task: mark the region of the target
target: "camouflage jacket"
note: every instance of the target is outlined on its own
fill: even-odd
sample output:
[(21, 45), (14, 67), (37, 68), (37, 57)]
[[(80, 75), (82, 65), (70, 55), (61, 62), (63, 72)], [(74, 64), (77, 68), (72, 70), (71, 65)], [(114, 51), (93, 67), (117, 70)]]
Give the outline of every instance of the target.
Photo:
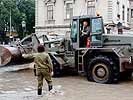
[(53, 65), (50, 57), (47, 53), (43, 52), (44, 53), (39, 53), (27, 54), (23, 54), (22, 56), (27, 59), (33, 59), (34, 57), (35, 68), (38, 69), (47, 69), (48, 68), (52, 73), (53, 69)]

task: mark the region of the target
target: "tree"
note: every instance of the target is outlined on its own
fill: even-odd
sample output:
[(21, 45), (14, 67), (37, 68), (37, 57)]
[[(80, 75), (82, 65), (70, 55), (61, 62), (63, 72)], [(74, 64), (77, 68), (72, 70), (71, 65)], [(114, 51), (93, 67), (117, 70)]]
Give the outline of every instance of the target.
[(16, 30), (20, 37), (22, 36), (22, 26), (21, 24), (23, 20), (26, 21), (27, 27), (26, 26), (27, 32), (27, 34), (30, 34), (34, 32), (33, 26), (34, 28), (35, 24), (35, 1), (33, 0), (0, 0), (0, 34), (3, 34), (5, 30), (5, 28), (9, 31), (10, 16), (10, 12), (11, 12), (12, 18), (12, 25)]
[(14, 16), (18, 16), (19, 18), (19, 11), (20, 10), (16, 9), (15, 0), (0, 0), (0, 36), (3, 38), (1, 39), (5, 38), (6, 34), (4, 33), (7, 31), (9, 31), (10, 18), (10, 14), (12, 11), (12, 25), (10, 26), (14, 26), (14, 27), (18, 25), (15, 23), (16, 17)]
[(31, 34), (31, 33), (35, 32), (34, 31), (33, 27), (35, 26), (35, 1), (33, 0), (23, 0), (19, 3), (18, 7), (19, 11), (27, 16), (25, 17), (27, 18), (22, 19), (26, 21), (26, 23), (27, 33)]

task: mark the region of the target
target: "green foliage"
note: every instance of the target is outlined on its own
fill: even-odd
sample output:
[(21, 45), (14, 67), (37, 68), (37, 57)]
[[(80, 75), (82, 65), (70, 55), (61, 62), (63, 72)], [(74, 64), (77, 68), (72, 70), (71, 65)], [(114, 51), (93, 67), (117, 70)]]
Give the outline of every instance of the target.
[(12, 20), (12, 26), (15, 27), (16, 30), (20, 37), (22, 36), (22, 24), (21, 26), (22, 21), (26, 21), (26, 31), (27, 29), (26, 33), (29, 34), (33, 33), (34, 31), (33, 27), (35, 26), (35, 1), (33, 0), (0, 0), (0, 33), (4, 32), (5, 27), (9, 28), (10, 20), (10, 12), (11, 10)]
[(23, 17), (27, 24), (26, 23), (27, 32), (29, 33), (33, 33), (34, 31), (33, 27), (35, 26), (35, 1), (33, 0), (25, 0), (21, 1), (21, 2), (18, 6), (19, 11), (24, 14), (25, 14), (25, 17)]

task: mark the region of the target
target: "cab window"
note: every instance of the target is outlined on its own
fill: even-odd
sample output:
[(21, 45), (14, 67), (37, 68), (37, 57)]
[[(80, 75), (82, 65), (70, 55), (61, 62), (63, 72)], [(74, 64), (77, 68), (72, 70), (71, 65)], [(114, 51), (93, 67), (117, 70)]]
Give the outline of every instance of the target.
[(80, 22), (80, 33), (81, 33), (84, 27), (83, 23), (86, 22), (89, 24), (86, 26), (90, 27), (90, 18), (84, 18), (86, 19), (81, 19)]
[(72, 42), (77, 42), (77, 37), (78, 29), (78, 25), (77, 20), (73, 20), (71, 31), (71, 38)]
[(94, 18), (93, 20), (92, 18), (91, 25), (92, 25), (91, 30), (92, 33), (102, 33), (103, 29), (102, 28), (102, 18)]
[(101, 47), (102, 45), (102, 39), (103, 27), (102, 18), (93, 18), (91, 21), (91, 39), (90, 37), (91, 41), (91, 46), (97, 46)]
[(79, 46), (80, 48), (84, 48), (89, 47), (88, 43), (90, 43), (87, 41), (90, 41), (90, 18), (82, 18), (81, 20), (80, 18), (80, 22), (79, 25), (80, 23), (79, 27), (80, 25), (79, 32)]
[(31, 43), (32, 42), (32, 38), (30, 37), (27, 38), (20, 43), (23, 45), (27, 45)]

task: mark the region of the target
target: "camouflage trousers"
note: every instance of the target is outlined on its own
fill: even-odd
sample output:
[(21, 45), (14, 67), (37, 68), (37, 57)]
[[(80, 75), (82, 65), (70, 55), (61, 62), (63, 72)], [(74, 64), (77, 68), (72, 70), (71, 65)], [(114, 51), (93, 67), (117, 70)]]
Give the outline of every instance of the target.
[(37, 70), (37, 75), (38, 85), (38, 89), (42, 89), (43, 85), (43, 79), (45, 79), (48, 85), (51, 86), (52, 86), (52, 77), (50, 71), (49, 73), (49, 69), (41, 69)]

